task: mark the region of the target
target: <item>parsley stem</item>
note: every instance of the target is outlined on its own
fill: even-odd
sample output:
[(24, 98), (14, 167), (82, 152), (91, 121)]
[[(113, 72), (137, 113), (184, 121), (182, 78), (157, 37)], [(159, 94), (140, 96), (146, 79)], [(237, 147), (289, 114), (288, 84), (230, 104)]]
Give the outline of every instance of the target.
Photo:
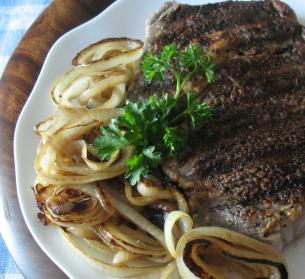
[(181, 79), (180, 74), (176, 73), (175, 72), (176, 82), (176, 92), (174, 97), (177, 103), (178, 98), (179, 100), (181, 90), (182, 86), (181, 88), (182, 83), (181, 85)]
[(173, 118), (170, 122), (170, 124), (174, 124), (176, 122), (181, 118), (185, 116), (187, 113), (188, 115), (188, 110), (187, 108), (185, 109), (180, 113)]
[(179, 120), (179, 118), (182, 118), (180, 117), (184, 115), (184, 110), (183, 112), (179, 114), (172, 119), (171, 118), (170, 124), (173, 124)]
[(181, 82), (181, 76), (180, 74), (176, 72), (175, 74), (176, 82), (176, 92), (174, 97), (176, 101), (179, 99), (181, 92), (183, 89), (187, 81), (189, 81), (190, 77), (195, 73), (195, 70), (193, 70), (193, 71), (187, 74)]

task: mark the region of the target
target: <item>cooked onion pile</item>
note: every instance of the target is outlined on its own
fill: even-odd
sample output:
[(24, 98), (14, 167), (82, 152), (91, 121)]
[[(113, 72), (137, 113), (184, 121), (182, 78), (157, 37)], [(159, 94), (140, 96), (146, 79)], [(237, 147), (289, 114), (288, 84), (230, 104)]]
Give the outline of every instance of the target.
[(76, 56), (73, 61), (74, 68), (62, 76), (55, 82), (51, 93), (52, 99), (57, 108), (57, 113), (36, 126), (36, 131), (42, 139), (37, 152), (35, 167), (38, 177), (34, 190), (37, 202), (41, 212), (39, 216), (44, 223), (57, 225), (68, 240), (88, 261), (103, 273), (116, 277), (131, 277), (153, 275), (163, 278), (170, 278), (179, 275), (185, 278), (288, 278), (285, 261), (273, 248), (249, 237), (218, 227), (202, 227), (193, 229), (193, 223), (184, 195), (174, 187), (164, 187), (156, 177), (148, 176), (134, 188), (122, 178), (133, 150), (131, 146), (114, 154), (110, 161), (101, 161), (93, 148), (93, 140), (100, 133), (99, 126), (107, 127), (110, 120), (120, 114), (119, 107), (124, 104), (129, 84), (138, 66), (143, 50), (143, 42), (125, 38), (103, 40), (85, 49)]

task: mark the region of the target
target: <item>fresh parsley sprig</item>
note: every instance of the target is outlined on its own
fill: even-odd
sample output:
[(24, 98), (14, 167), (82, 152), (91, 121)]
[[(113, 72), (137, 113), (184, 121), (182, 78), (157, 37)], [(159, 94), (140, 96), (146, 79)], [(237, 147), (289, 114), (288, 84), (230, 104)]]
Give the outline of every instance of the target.
[(142, 71), (148, 83), (150, 85), (155, 77), (160, 81), (165, 80), (165, 75), (168, 71), (175, 76), (176, 82), (176, 92), (174, 98), (178, 99), (183, 88), (190, 78), (196, 75), (205, 75), (208, 83), (215, 81), (214, 65), (212, 58), (203, 48), (196, 44), (190, 46), (183, 51), (178, 51), (177, 45), (171, 44), (164, 47), (159, 56), (157, 55), (153, 55), (150, 51), (146, 56), (142, 63)]
[(179, 51), (177, 45), (171, 44), (164, 47), (159, 55), (148, 53), (141, 64), (143, 73), (149, 85), (156, 79), (163, 82), (168, 74), (174, 76), (176, 81), (176, 91), (173, 97), (167, 94), (160, 97), (153, 95), (146, 99), (133, 103), (128, 100), (122, 110), (122, 115), (112, 120), (107, 128), (100, 127), (101, 135), (97, 137), (94, 142), (94, 146), (99, 157), (104, 160), (109, 160), (117, 150), (123, 149), (130, 145), (134, 146), (133, 157), (129, 160), (127, 165), (128, 169), (124, 176), (131, 181), (129, 182), (133, 185), (140, 181), (141, 177), (146, 176), (154, 170), (158, 168), (165, 157), (175, 157), (185, 151), (188, 139), (189, 129), (184, 127), (190, 127), (195, 128), (210, 119), (212, 115), (212, 110), (208, 104), (199, 102), (196, 92), (186, 92), (186, 98), (182, 98), (181, 94), (184, 89), (185, 85), (192, 77), (201, 75), (205, 76), (208, 83), (215, 81), (214, 66), (211, 56), (208, 55), (205, 50), (198, 45), (192, 45), (183, 51)]

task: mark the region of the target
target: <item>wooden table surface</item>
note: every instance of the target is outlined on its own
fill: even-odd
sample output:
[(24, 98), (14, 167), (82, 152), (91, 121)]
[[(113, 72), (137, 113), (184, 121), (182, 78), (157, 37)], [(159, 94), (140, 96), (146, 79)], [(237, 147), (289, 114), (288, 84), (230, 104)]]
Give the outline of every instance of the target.
[(8, 248), (24, 276), (30, 279), (58, 279), (66, 277), (41, 250), (35, 242), (29, 232), (22, 217), (17, 197), (15, 181), (13, 151), (13, 140), (15, 125), (20, 112), (32, 89), (48, 51), (58, 37), (74, 27), (88, 20), (98, 14), (115, 0), (55, 0), (39, 17), (28, 31), (14, 52), (3, 74), (0, 84), (0, 230)]

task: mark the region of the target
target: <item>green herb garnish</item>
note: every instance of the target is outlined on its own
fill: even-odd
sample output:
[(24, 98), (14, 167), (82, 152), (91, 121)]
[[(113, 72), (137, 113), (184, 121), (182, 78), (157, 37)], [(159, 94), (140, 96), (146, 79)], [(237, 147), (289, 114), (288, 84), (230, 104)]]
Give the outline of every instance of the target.
[(149, 85), (156, 79), (160, 81), (164, 81), (167, 74), (174, 76), (176, 81), (176, 91), (173, 97), (166, 94), (160, 97), (156, 95), (152, 95), (146, 100), (141, 100), (135, 103), (128, 101), (122, 109), (122, 115), (111, 121), (108, 128), (101, 127), (101, 135), (96, 138), (94, 142), (94, 146), (99, 157), (104, 160), (109, 160), (116, 151), (124, 148), (129, 145), (135, 146), (132, 158), (128, 162), (128, 169), (124, 176), (129, 179), (131, 184), (135, 185), (142, 177), (147, 175), (159, 167), (164, 157), (175, 157), (181, 154), (185, 151), (189, 132), (187, 127), (195, 128), (209, 120), (212, 115), (212, 111), (210, 107), (207, 103), (200, 103), (195, 92), (186, 92), (186, 98), (182, 98), (181, 94), (186, 83), (193, 77), (201, 75), (205, 76), (208, 83), (213, 82), (215, 78), (214, 71), (214, 65), (211, 57), (207, 54), (205, 50), (198, 45), (193, 45), (180, 52), (175, 44), (171, 44), (164, 47), (162, 51), (159, 55), (155, 55), (148, 53), (142, 63), (142, 70)]

